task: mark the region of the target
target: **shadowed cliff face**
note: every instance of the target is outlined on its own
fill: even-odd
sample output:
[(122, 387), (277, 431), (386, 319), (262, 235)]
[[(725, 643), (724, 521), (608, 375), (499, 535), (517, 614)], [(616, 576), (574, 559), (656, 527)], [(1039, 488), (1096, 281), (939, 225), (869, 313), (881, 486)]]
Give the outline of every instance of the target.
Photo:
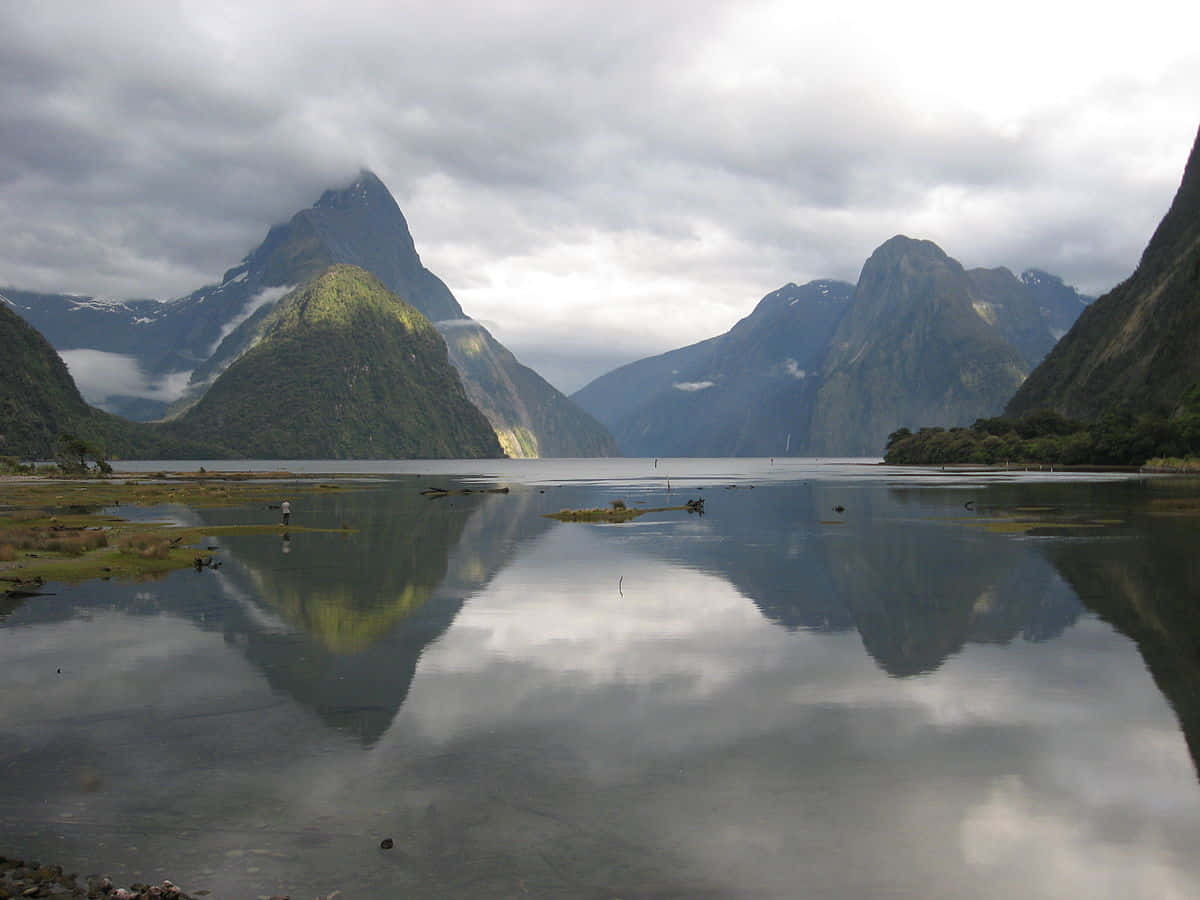
[(800, 455), (804, 449), (820, 369), (833, 330), (846, 312), (853, 286), (839, 281), (818, 280), (799, 286), (791, 283), (765, 296), (751, 313), (725, 334), (657, 357), (641, 360), (600, 377), (573, 396), (577, 402), (611, 428), (623, 452), (632, 456), (694, 456), (698, 457)]
[(607, 457), (620, 455), (616, 442), (602, 425), (529, 368), (522, 364), (482, 326), (470, 319), (439, 323), (439, 329), (446, 342), (450, 358), (462, 378), (468, 397), (491, 422), (505, 454), (512, 458)]
[(1150, 240), (1133, 276), (1094, 302), (1010, 401), (1005, 412), (1015, 417), (1049, 407), (1071, 418), (1093, 420), (1112, 407), (1129, 407), (1139, 412), (1149, 409), (1174, 410), (1189, 389), (1200, 382), (1200, 355), (1195, 351), (1200, 335), (1200, 194), (1200, 132), (1171, 207)]
[(813, 412), (809, 449), (813, 455), (881, 455), (888, 435), (903, 424), (936, 423), (944, 426), (969, 424), (977, 418), (997, 413), (1027, 373), (1027, 362), (976, 307), (978, 299), (967, 272), (933, 243), (897, 236), (879, 247), (864, 266), (851, 305), (834, 333)]

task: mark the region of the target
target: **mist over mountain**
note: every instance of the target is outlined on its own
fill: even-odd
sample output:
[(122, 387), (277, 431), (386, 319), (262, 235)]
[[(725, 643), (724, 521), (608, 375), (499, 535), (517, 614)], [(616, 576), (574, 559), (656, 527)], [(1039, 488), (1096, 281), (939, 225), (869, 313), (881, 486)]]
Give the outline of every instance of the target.
[(1199, 132), (1173, 203), (1152, 236), (1133, 275), (1092, 304), (1008, 403), (1006, 413), (1016, 417), (1042, 409), (1052, 409), (1073, 419), (1093, 420), (1109, 410), (1174, 412), (1192, 386), (1200, 385), (1200, 212), (1200, 136)]
[(15, 303), (5, 295), (0, 295), (0, 422), (0, 455), (40, 459), (53, 458), (60, 435), (71, 434), (93, 445), (110, 455), (183, 456), (206, 458), (228, 456), (232, 451), (209, 438), (191, 440), (173, 426), (156, 427), (127, 421), (89, 406), (80, 394), (65, 364), (45, 338), (14, 311)]
[[(612, 456), (617, 448), (607, 431), (531, 370), (521, 364), (478, 323), (471, 323), (473, 338), (464, 346), (462, 323), (469, 321), (445, 283), (422, 265), (403, 214), (383, 183), (370, 172), (362, 172), (348, 187), (324, 192), (316, 204), (269, 230), (263, 242), (219, 281), (163, 305), (150, 300), (124, 301), (6, 290), (17, 311), (40, 330), (85, 375), (103, 380), (108, 372), (132, 370), (143, 378), (111, 379), (113, 391), (100, 397), (85, 381), (83, 391), (111, 410), (146, 419), (180, 414), (206, 391), (219, 374), (251, 346), (265, 317), (284, 294), (340, 262), (366, 270), (434, 323), (443, 322), (452, 362), (457, 366), (469, 397), (489, 418), (507, 453), (514, 456)], [(70, 355), (69, 351), (90, 350), (119, 355), (86, 370), (80, 366), (96, 359)]]

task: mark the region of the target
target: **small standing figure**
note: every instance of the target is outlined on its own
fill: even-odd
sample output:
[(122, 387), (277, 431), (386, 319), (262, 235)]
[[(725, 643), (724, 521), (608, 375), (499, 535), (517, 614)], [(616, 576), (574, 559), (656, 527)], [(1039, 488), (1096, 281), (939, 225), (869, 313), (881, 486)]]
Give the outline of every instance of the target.
[(281, 503), (282, 523), (284, 526), (288, 526), (290, 522), (290, 501), (285, 500)]

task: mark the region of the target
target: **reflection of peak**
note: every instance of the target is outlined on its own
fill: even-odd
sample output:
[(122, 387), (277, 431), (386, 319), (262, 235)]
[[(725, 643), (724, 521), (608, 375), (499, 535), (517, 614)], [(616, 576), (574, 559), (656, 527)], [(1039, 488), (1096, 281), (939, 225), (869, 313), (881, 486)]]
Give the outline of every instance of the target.
[(1135, 643), (1153, 679), (1178, 718), (1196, 770), (1200, 774), (1200, 609), (1194, 601), (1200, 594), (1200, 569), (1194, 563), (1192, 540), (1187, 531), (1151, 518), (1141, 520), (1150, 532), (1144, 539), (1107, 542), (1100, 553), (1093, 542), (1059, 541), (1046, 544), (1046, 554), (1068, 582), (1093, 611)]
[[(312, 495), (303, 501), (304, 516), (308, 522), (350, 521), (359, 530), (352, 535), (293, 533), (285, 554), (276, 539), (225, 539), (229, 564), (222, 569), (228, 613), (221, 627), (275, 689), (315, 712), (326, 724), (370, 746), (382, 736), (405, 701), (424, 649), (448, 630), (468, 597), (492, 579), (508, 562), (520, 539), (549, 528), (549, 521), (534, 513), (532, 495), (476, 496), (436, 501), (420, 495), (414, 483), (352, 495)], [(207, 522), (226, 521), (226, 513), (206, 510), (197, 513)]]

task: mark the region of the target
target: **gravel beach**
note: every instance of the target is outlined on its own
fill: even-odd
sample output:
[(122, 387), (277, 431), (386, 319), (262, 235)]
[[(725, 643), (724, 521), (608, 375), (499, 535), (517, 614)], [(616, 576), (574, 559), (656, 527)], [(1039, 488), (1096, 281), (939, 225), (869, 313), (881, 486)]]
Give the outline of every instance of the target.
[(133, 884), (128, 887), (116, 887), (108, 876), (93, 875), (81, 877), (74, 873), (65, 873), (62, 867), (0, 856), (0, 900), (14, 900), (20, 898), (86, 897), (92, 900), (174, 900), (198, 900), (207, 890), (191, 897), (169, 881), (164, 881), (157, 885)]

